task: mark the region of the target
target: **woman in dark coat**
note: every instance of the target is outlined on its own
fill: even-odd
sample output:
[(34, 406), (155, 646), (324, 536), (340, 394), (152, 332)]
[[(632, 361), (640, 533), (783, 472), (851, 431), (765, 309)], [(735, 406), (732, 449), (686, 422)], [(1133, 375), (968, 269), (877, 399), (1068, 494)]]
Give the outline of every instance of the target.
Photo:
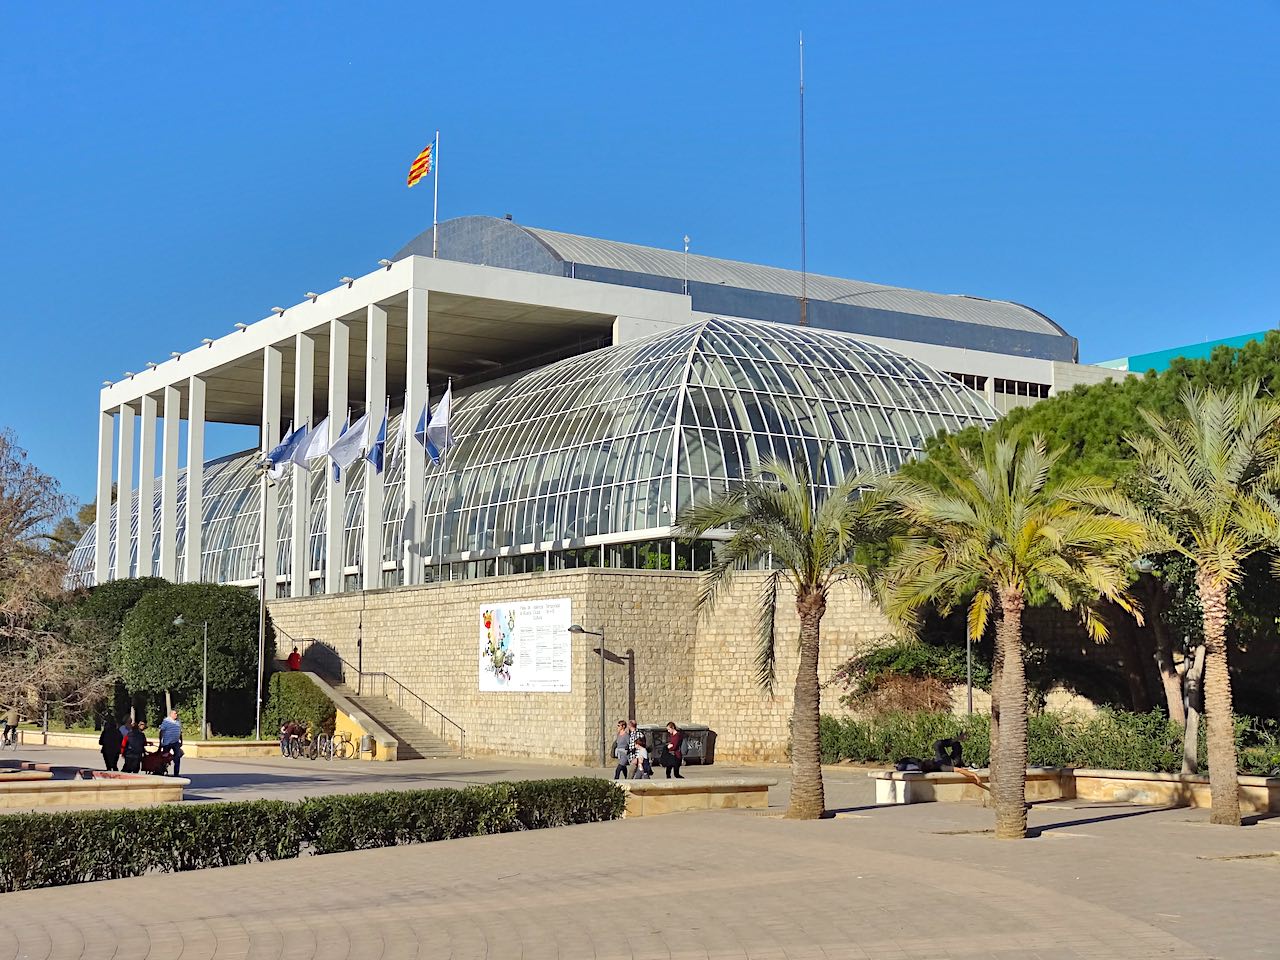
[(124, 754), (124, 766), (123, 771), (127, 773), (136, 773), (140, 772), (141, 763), (146, 751), (146, 739), (143, 723), (134, 723), (125, 741)]
[(684, 735), (672, 721), (667, 724), (667, 742), (663, 760), (666, 770), (667, 779), (674, 777), (683, 779), (680, 769), (682, 762), (682, 746)]
[(119, 725), (111, 718), (106, 718), (100, 735), (99, 742), (106, 770), (117, 772), (121, 755), (122, 737)]

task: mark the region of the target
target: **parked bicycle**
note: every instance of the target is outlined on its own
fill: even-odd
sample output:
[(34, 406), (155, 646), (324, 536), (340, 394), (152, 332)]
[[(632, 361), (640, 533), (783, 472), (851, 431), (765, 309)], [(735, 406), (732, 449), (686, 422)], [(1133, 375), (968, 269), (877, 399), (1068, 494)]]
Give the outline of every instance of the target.
[(331, 737), (323, 735), (317, 736), (316, 752), (318, 758), (329, 760), (337, 759), (344, 760), (353, 758), (355, 751), (349, 735), (345, 733), (337, 733)]

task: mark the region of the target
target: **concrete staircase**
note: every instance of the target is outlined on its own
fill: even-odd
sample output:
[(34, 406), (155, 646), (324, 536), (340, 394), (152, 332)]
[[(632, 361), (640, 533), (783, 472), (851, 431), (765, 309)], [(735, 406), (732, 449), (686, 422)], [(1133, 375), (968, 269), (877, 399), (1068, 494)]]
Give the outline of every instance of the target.
[(459, 756), (459, 748), (420, 723), (418, 718), (383, 696), (358, 695), (355, 689), (345, 684), (334, 687), (340, 694), (365, 713), (395, 738), (398, 742), (397, 759), (402, 760), (433, 758), (455, 758)]

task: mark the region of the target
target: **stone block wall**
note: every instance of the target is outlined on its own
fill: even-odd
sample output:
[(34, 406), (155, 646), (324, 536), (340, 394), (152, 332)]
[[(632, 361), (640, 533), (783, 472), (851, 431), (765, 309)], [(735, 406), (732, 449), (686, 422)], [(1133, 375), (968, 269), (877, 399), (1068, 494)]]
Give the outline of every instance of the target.
[[(777, 685), (770, 696), (755, 683), (756, 609), (765, 574), (743, 573), (725, 590), (714, 608), (698, 615), (698, 574), (680, 572), (586, 568), (353, 593), (271, 601), (271, 615), (284, 634), (278, 642), (285, 648), (289, 637), (323, 642), (353, 665), (358, 660), (357, 639), (363, 636), (363, 670), (390, 674), (466, 729), (468, 753), (596, 763), (600, 752), (600, 667), (597, 637), (574, 635), (570, 693), (481, 692), (478, 688), (479, 611), (482, 605), (521, 600), (569, 598), (574, 622), (605, 634), (605, 648), (621, 656), (635, 652), (635, 717), (642, 723), (701, 723), (716, 731), (718, 761), (786, 759), (798, 630), (793, 600), (784, 587), (779, 593)], [(833, 595), (824, 622), (821, 679), (826, 681), (837, 666), (889, 630), (877, 607), (852, 587), (842, 586)], [(615, 721), (628, 715), (628, 665), (609, 662), (605, 664), (605, 742), (610, 745)], [(834, 694), (824, 701), (825, 712), (840, 712)]]
[[(779, 587), (775, 625), (776, 680), (772, 695), (755, 683), (758, 644), (756, 627), (761, 593), (768, 574), (749, 572), (737, 575), (712, 609), (703, 613), (698, 623), (692, 715), (717, 732), (717, 759), (732, 761), (786, 761), (798, 655), (799, 622), (792, 593), (784, 582)], [(832, 592), (822, 624), (819, 681), (826, 685), (835, 670), (849, 658), (872, 648), (891, 628), (876, 604), (853, 585), (841, 584)], [(837, 715), (845, 712), (838, 699), (843, 690), (824, 686), (821, 711)]]

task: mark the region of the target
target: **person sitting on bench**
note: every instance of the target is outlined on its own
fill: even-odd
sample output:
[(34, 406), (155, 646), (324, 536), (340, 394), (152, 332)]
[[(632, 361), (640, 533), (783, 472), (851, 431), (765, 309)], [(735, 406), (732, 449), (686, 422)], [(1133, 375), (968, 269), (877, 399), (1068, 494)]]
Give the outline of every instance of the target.
[(953, 738), (945, 738), (937, 740), (933, 745), (935, 762), (941, 767), (965, 767), (963, 756), (963, 743), (968, 737), (967, 732), (962, 731)]

